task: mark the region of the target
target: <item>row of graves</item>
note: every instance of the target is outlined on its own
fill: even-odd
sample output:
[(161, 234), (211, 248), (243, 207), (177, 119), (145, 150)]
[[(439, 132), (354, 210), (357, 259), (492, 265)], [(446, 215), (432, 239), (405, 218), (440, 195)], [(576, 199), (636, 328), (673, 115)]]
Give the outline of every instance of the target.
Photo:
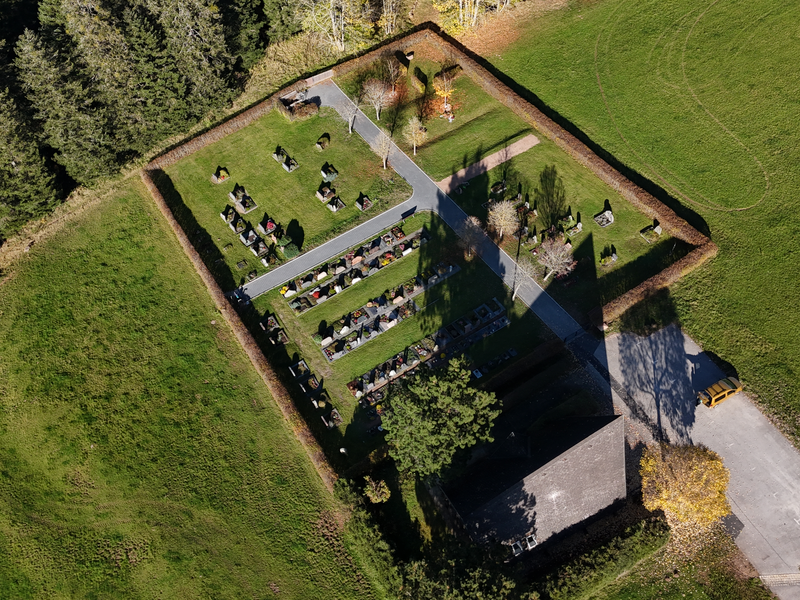
[[(242, 216), (242, 212), (239, 207), (239, 203), (234, 199), (234, 206), (227, 205), (220, 215), (221, 219), (226, 222), (234, 233), (238, 235), (240, 242), (252, 252), (262, 263), (267, 268), (270, 264), (270, 246), (266, 240), (270, 240), (273, 244), (277, 244), (282, 234), (282, 227), (266, 213), (255, 228), (246, 220)], [(245, 212), (251, 212), (258, 207), (253, 201), (252, 206)]]
[(363, 306), (345, 315), (324, 332), (315, 334), (312, 338), (321, 348), (323, 354), (329, 362), (333, 362), (366, 343), (376, 338), (401, 322), (415, 316), (419, 309), (413, 298), (423, 293), (460, 270), (457, 265), (444, 261), (432, 269), (410, 279), (394, 289), (368, 302)]
[(329, 394), (325, 391), (321, 382), (316, 375), (312, 373), (305, 360), (301, 359), (296, 363), (289, 367), (289, 372), (300, 389), (316, 410), (320, 412), (320, 417), (326, 429), (333, 429), (343, 424), (343, 420), (338, 410), (332, 405)]
[(410, 254), (429, 240), (429, 233), (422, 228), (407, 237), (400, 227), (395, 226), (390, 231), (324, 265), (284, 285), (280, 291), (295, 313), (299, 315), (376, 273), (381, 269)]
[[(430, 368), (438, 368), (454, 357), (465, 352), (476, 343), (508, 326), (510, 322), (506, 314), (505, 307), (494, 297), (493, 299), (425, 338), (410, 346), (403, 351), (348, 383), (347, 388), (371, 417), (378, 419), (373, 428), (380, 426), (379, 420), (386, 408), (386, 387), (393, 382), (415, 376), (418, 368), (424, 365)], [(473, 377), (481, 376), (516, 354), (515, 350), (511, 349), (485, 365), (473, 369)]]
[[(319, 379), (310, 370), (305, 360), (301, 359), (289, 368), (293, 380), (313, 406), (322, 413), (320, 416), (324, 425), (329, 430), (342, 424), (343, 420), (338, 410), (333, 407), (329, 396)], [(281, 345), (288, 342), (288, 338), (275, 315), (267, 315), (260, 323), (260, 327), (267, 336), (272, 345)]]

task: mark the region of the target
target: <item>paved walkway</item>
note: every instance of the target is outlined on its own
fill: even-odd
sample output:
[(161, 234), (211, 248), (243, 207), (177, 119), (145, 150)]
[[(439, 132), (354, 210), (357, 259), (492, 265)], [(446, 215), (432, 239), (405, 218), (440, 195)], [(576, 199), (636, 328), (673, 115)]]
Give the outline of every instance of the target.
[(713, 409), (693, 405), (696, 393), (722, 378), (724, 374), (676, 324), (645, 338), (629, 333), (613, 335), (596, 347), (591, 360), (608, 379), (614, 403), (621, 413), (638, 425), (644, 443), (659, 436), (675, 443), (704, 444), (719, 454), (730, 471), (728, 495), (734, 517), (727, 521), (738, 546), (777, 596), (783, 600), (800, 600), (800, 454), (742, 392)]
[(493, 168), (505, 162), (539, 144), (540, 140), (535, 136), (531, 134), (490, 155), (479, 161), (460, 170), (456, 173), (446, 178), (437, 183), (438, 187), (446, 194), (448, 194), (461, 184), (487, 172)]
[[(413, 193), (410, 199), (254, 280), (243, 286), (242, 291), (250, 298), (256, 297), (286, 282), (343, 253), (350, 248), (375, 237), (379, 233), (418, 211), (429, 210), (435, 212), (458, 234), (464, 229), (467, 216), (406, 154), (393, 144), (389, 157), (389, 165), (413, 187)], [(518, 281), (518, 297), (561, 339), (572, 337), (582, 331), (578, 323), (531, 278), (517, 273), (515, 261), (485, 235), (475, 248), (476, 254), (511, 288)], [(326, 80), (309, 88), (308, 97), (317, 99), (320, 105), (333, 107), (341, 114), (346, 106), (352, 103), (333, 81)], [(373, 149), (384, 133), (360, 110), (355, 118), (354, 129)]]

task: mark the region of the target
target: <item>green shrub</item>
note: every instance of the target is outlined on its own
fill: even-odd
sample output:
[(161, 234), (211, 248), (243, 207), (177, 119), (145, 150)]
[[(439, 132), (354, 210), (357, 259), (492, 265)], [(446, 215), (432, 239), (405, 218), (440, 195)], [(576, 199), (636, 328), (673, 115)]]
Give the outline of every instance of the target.
[(533, 589), (540, 593), (543, 600), (570, 600), (584, 597), (600, 589), (634, 564), (659, 549), (668, 540), (668, 527), (663, 520), (652, 519), (638, 524), (627, 529), (624, 534), (615, 538), (605, 545), (562, 565), (533, 584)]
[(283, 247), (283, 253), (286, 259), (290, 259), (295, 257), (300, 253), (298, 248), (295, 244), (291, 243)]

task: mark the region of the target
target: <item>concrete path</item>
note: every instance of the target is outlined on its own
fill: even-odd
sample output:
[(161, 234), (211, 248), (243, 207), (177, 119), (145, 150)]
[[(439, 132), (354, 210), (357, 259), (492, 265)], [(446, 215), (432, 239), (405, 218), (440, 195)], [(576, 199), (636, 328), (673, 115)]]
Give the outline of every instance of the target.
[(675, 443), (702, 443), (721, 455), (731, 474), (728, 496), (735, 516), (736, 543), (781, 600), (800, 600), (800, 454), (750, 401), (743, 392), (712, 409), (694, 406), (695, 393), (726, 376), (676, 324), (645, 338), (631, 334), (619, 334), (610, 337), (595, 350), (593, 358), (609, 371), (615, 406), (645, 432), (643, 442), (660, 435)]
[(462, 169), (456, 173), (438, 182), (437, 185), (445, 194), (449, 194), (462, 183), (483, 174), (540, 143), (539, 139), (535, 136), (531, 134), (523, 138), (473, 164)]
[[(247, 297), (254, 298), (343, 253), (348, 249), (372, 238), (416, 211), (429, 210), (435, 212), (458, 234), (464, 229), (467, 216), (406, 154), (393, 144), (389, 157), (389, 165), (413, 187), (413, 193), (410, 199), (289, 262), (246, 284), (241, 289)], [(578, 323), (531, 278), (517, 273), (515, 261), (484, 235), (480, 243), (476, 245), (475, 252), (510, 287), (519, 286), (518, 298), (527, 304), (542, 321), (562, 339), (574, 336), (582, 331)], [(353, 104), (333, 81), (326, 80), (309, 88), (308, 97), (317, 100), (321, 106), (330, 106), (342, 114), (344, 107)], [(360, 110), (355, 118), (354, 129), (373, 149), (385, 134)]]

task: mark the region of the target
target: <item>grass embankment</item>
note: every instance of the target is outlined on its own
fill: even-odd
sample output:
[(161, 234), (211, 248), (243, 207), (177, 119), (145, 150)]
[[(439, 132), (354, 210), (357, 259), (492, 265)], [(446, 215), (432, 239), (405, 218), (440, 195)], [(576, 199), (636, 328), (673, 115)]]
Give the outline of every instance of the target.
[[(274, 358), (279, 369), (290, 365), (281, 363), (302, 356), (317, 375), (324, 378), (325, 385), (345, 420), (357, 424), (346, 429), (345, 441), (352, 457), (375, 445), (366, 436), (368, 419), (346, 387), (348, 382), (387, 360), (410, 345), (461, 317), (493, 298), (497, 298), (506, 308), (512, 324), (468, 349), (469, 356), (478, 366), (496, 357), (512, 347), (516, 349), (520, 358), (552, 335), (532, 312), (519, 301), (511, 302), (510, 293), (499, 278), (476, 256), (467, 261), (457, 246), (457, 238), (438, 216), (429, 213), (422, 213), (406, 221), (403, 227), (408, 234), (425, 226), (431, 234), (431, 240), (417, 251), (389, 266), (322, 304), (296, 317), (276, 289), (254, 300), (259, 312), (277, 312), (292, 342)], [(413, 299), (420, 309), (419, 313), (332, 363), (328, 363), (311, 336), (319, 331), (322, 322), (329, 325), (387, 290), (394, 288), (416, 275), (434, 267), (444, 259), (461, 266), (461, 270)]]
[(749, 392), (753, 392), (779, 417), (796, 442), (800, 434), (800, 382), (800, 356), (796, 333), (800, 327), (800, 295), (795, 248), (796, 202), (800, 189), (795, 167), (800, 159), (800, 131), (784, 124), (800, 122), (800, 108), (789, 91), (800, 87), (799, 75), (791, 60), (800, 50), (796, 36), (785, 24), (800, 18), (800, 7), (763, 0), (744, 4), (700, 6), (687, 0), (634, 3), (612, 0), (600, 3), (576, 3), (569, 9), (514, 24), (522, 29), (519, 40), (492, 61), (496, 67), (538, 96), (616, 158), (668, 190), (686, 208), (697, 213), (694, 222), (705, 222), (721, 251), (716, 259), (671, 288), (674, 305), (683, 327), (704, 347), (736, 366)]
[[(181, 210), (175, 211), (190, 238), (196, 242), (198, 228), (207, 233), (214, 253), (229, 271), (220, 282), (223, 287), (241, 284), (248, 272), (255, 270), (260, 274), (267, 270), (219, 216), (227, 205), (234, 205), (228, 196), (236, 184), (243, 185), (259, 207), (243, 216), (254, 228), (267, 215), (280, 224), (300, 249), (304, 250), (410, 197), (412, 188), (391, 171), (382, 169), (379, 159), (357, 134), (348, 135), (346, 123), (331, 109), (323, 108), (317, 116), (301, 121), (290, 122), (275, 109), (251, 125), (183, 159), (166, 169), (171, 184), (158, 183), (168, 202), (174, 206), (184, 205), (195, 222), (192, 226), (180, 216)], [(322, 182), (320, 170), (326, 162), (333, 165), (340, 173), (332, 185), (346, 206), (334, 214), (314, 195)], [(289, 174), (271, 156), (279, 144), (300, 166)], [(220, 165), (229, 171), (231, 179), (221, 184), (212, 184), (211, 177)], [(357, 209), (356, 201), (363, 192), (376, 204), (364, 214)], [(322, 134), (330, 135), (330, 145), (322, 152), (314, 146)], [(242, 269), (237, 266), (243, 259), (247, 264)], [(220, 265), (209, 264), (216, 273)]]
[(0, 596), (19, 598), (149, 598), (158, 596), (236, 598), (274, 592), (289, 598), (366, 598), (373, 594), (344, 546), (350, 542), (335, 526), (336, 507), (233, 337), (140, 182), (135, 179), (110, 199), (88, 210), (49, 240), (36, 245), (14, 268), (14, 274), (0, 288), (0, 390), (0, 481)]

